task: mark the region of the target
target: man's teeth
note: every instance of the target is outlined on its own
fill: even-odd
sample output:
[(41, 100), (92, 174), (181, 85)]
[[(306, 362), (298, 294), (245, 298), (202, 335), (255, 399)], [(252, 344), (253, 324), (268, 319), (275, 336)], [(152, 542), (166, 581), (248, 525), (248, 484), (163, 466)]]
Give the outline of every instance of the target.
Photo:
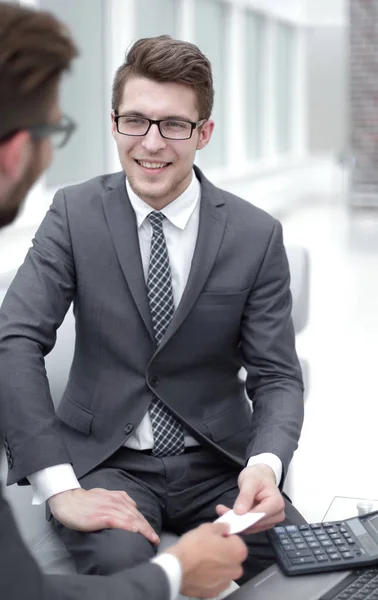
[(142, 166), (146, 168), (153, 169), (160, 169), (165, 167), (169, 163), (158, 163), (142, 161), (138, 161), (138, 163)]

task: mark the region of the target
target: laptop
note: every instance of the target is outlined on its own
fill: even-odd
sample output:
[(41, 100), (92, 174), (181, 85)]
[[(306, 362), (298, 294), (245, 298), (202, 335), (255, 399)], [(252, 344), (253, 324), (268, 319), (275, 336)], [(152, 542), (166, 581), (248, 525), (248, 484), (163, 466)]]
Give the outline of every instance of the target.
[[(369, 567), (348, 571), (338, 571), (329, 573), (309, 575), (301, 575), (289, 577), (283, 574), (278, 565), (273, 565), (249, 581), (226, 598), (232, 600), (329, 600), (341, 598), (361, 598), (361, 588), (358, 582), (362, 580), (362, 585), (365, 590), (362, 595), (368, 600), (378, 599), (378, 567)], [(349, 592), (351, 585), (353, 590)], [(348, 587), (348, 593), (344, 593)]]

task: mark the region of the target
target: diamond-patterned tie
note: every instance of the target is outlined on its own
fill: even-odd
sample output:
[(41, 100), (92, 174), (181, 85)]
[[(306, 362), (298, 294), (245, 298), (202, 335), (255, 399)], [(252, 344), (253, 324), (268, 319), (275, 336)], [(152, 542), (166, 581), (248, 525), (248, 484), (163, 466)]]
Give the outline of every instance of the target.
[[(148, 296), (156, 342), (160, 343), (171, 320), (175, 310), (174, 303), (169, 259), (163, 227), (164, 214), (155, 211), (147, 215), (153, 229), (147, 285), (148, 289)], [(150, 407), (150, 415), (154, 439), (153, 455), (158, 457), (182, 454), (184, 450), (184, 431), (182, 426), (171, 414), (168, 409), (158, 398), (153, 398)]]

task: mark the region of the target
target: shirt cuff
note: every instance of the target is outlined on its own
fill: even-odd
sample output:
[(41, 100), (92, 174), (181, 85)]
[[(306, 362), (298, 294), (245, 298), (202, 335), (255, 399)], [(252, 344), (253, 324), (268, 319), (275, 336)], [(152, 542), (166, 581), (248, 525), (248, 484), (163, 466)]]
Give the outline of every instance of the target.
[(262, 453), (252, 457), (248, 460), (247, 467), (262, 463), (267, 465), (274, 471), (276, 482), (277, 487), (281, 481), (282, 473), (282, 463), (280, 459), (276, 455), (272, 453)]
[(28, 476), (28, 478), (33, 490), (33, 494), (32, 505), (40, 505), (51, 497), (59, 493), (81, 487), (78, 481), (71, 464), (65, 462), (64, 464), (56, 465), (38, 471)]
[(182, 570), (180, 562), (177, 557), (172, 554), (166, 553), (162, 553), (151, 560), (151, 562), (159, 565), (165, 572), (169, 582), (170, 591), (170, 595), (169, 600), (175, 600), (179, 593), (182, 581)]

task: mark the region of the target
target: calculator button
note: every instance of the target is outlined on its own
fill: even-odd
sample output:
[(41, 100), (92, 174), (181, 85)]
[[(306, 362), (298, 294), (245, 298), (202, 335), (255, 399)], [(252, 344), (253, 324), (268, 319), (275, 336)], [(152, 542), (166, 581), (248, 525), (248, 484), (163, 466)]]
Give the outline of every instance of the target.
[(302, 550), (287, 552), (287, 556), (290, 558), (297, 558), (305, 556), (310, 556), (312, 555), (311, 551), (307, 549), (304, 549)]
[(334, 523), (330, 522), (324, 522), (323, 521), (322, 526), (327, 529), (328, 528), (333, 528)]
[(314, 524), (310, 524), (311, 529), (316, 530), (322, 529), (322, 525), (319, 523), (312, 523)]
[(347, 533), (347, 529), (343, 526), (341, 526), (339, 530), (341, 533)]
[(340, 546), (344, 545), (344, 540), (339, 539), (335, 539), (334, 542), (334, 543), (336, 546)]
[(331, 547), (333, 545), (331, 541), (327, 540), (323, 540), (325, 541), (321, 541), (321, 545), (324, 547)]
[(337, 553), (331, 553), (333, 554), (329, 554), (329, 558), (332, 560), (338, 560), (340, 557), (341, 556)]
[(353, 554), (350, 552), (342, 552), (343, 557), (348, 559), (349, 558), (353, 558)]
[(306, 542), (308, 543), (313, 542), (317, 542), (317, 538), (313, 535), (309, 535), (305, 537)]
[(316, 555), (316, 559), (320, 562), (323, 562), (328, 561), (328, 556), (324, 554), (318, 554), (320, 555)]
[(296, 532), (298, 531), (298, 527), (295, 525), (287, 525), (289, 526), (285, 526), (287, 527), (285, 528), (287, 532)]
[(318, 534), (317, 537), (318, 540), (328, 540), (329, 538), (327, 534), (321, 533), (322, 534)]
[(336, 533), (330, 533), (329, 536), (330, 534), (330, 538), (335, 539), (341, 539), (339, 533), (335, 532)]
[(309, 542), (308, 544), (310, 548), (320, 548), (320, 546), (319, 542)]
[(338, 548), (339, 551), (342, 552), (347, 552), (349, 551), (349, 547), (345, 545), (339, 545)]
[(296, 548), (294, 544), (287, 544), (289, 545), (285, 545), (284, 548), (285, 552), (294, 551)]
[(277, 534), (280, 533), (285, 533), (285, 528), (280, 526), (279, 527), (275, 527), (274, 529)]
[(299, 528), (299, 530), (304, 531), (309, 529), (309, 525), (300, 525)]
[(325, 550), (326, 553), (329, 554), (337, 552), (338, 549), (333, 546), (329, 547), (328, 546)]
[(277, 537), (279, 537), (281, 544), (285, 545), (290, 544), (292, 543), (290, 538), (287, 537), (282, 534), (281, 534)]
[(321, 548), (313, 550), (313, 554), (316, 555), (320, 555), (324, 554), (324, 553), (323, 549), (319, 549)]
[(299, 549), (306, 549), (307, 547), (308, 546), (304, 543), (296, 543), (296, 548)]
[(333, 527), (327, 527), (327, 532), (329, 535), (333, 534), (338, 533), (336, 529), (332, 526)]
[(310, 557), (306, 557), (296, 558), (292, 559), (292, 564), (296, 565), (313, 563), (314, 561), (315, 563), (314, 558), (309, 556)]
[(351, 539), (349, 539), (347, 540), (349, 545), (355, 545), (355, 542)]

